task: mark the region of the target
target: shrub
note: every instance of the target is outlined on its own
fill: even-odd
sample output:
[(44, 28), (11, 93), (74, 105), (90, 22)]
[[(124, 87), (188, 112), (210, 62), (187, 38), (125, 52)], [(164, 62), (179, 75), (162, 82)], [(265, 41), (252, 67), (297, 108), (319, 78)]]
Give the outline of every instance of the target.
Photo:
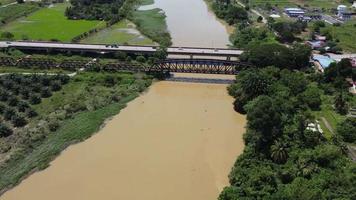
[(19, 101), (19, 103), (17, 105), (18, 111), (21, 112), (25, 112), (28, 107), (29, 109), (29, 106), (27, 102), (23, 101)]
[(37, 94), (32, 94), (30, 97), (30, 102), (33, 106), (34, 105), (41, 103), (41, 97)]
[(11, 96), (8, 100), (8, 104), (11, 106), (16, 106), (17, 105), (19, 101), (17, 97), (15, 96)]
[(27, 111), (27, 116), (30, 118), (38, 116), (38, 113), (34, 110), (31, 108), (27, 109), (26, 113)]
[(9, 120), (13, 117), (12, 116), (16, 114), (16, 112), (13, 108), (9, 107), (5, 109), (4, 114), (4, 118), (5, 120)]
[(43, 98), (47, 98), (51, 96), (52, 96), (52, 94), (49, 88), (47, 87), (43, 88), (41, 90), (41, 97)]
[(0, 137), (6, 137), (10, 136), (13, 132), (8, 126), (2, 123), (0, 123)]
[(17, 127), (22, 127), (26, 125), (27, 123), (27, 122), (24, 116), (16, 114), (12, 116), (11, 120), (14, 126)]
[(62, 83), (58, 80), (54, 81), (51, 83), (51, 90), (53, 91), (57, 91), (61, 90), (62, 86)]

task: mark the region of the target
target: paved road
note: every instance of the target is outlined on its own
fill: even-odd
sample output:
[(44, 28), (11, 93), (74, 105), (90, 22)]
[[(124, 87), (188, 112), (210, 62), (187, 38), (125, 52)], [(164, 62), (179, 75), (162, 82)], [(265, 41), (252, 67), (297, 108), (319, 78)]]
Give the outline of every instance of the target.
[(322, 19), (326, 22), (330, 24), (344, 23), (342, 22), (344, 21), (342, 21), (330, 16), (331, 15), (322, 14)]
[[(108, 45), (88, 44), (55, 43), (53, 42), (12, 42), (0, 41), (0, 48), (12, 47), (16, 48), (25, 49), (49, 49), (86, 51), (92, 51), (107, 53), (105, 52), (110, 52), (121, 51), (129, 53), (142, 53), (151, 54), (157, 51), (157, 47), (151, 46), (127, 46), (121, 45), (116, 47), (106, 46)], [(183, 47), (169, 47), (167, 50), (168, 54), (173, 55), (190, 55), (213, 56), (224, 57), (228, 56), (233, 57), (237, 57), (241, 55), (243, 51), (237, 49), (217, 48)]]
[(356, 58), (356, 54), (336, 54), (328, 53), (328, 54), (330, 57), (331, 58), (337, 61), (339, 61), (344, 58)]

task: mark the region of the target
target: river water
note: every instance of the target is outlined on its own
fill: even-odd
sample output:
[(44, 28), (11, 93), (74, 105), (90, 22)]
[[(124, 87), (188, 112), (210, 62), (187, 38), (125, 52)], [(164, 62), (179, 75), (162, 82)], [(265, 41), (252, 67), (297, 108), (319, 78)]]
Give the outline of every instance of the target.
[[(33, 174), (23, 181), (16, 187), (4, 194), (0, 199), (7, 200), (130, 200), (215, 200), (224, 186), (228, 185), (228, 174), (236, 158), (243, 150), (243, 143), (242, 136), (246, 122), (245, 117), (234, 112), (232, 104), (233, 98), (227, 94), (226, 85), (218, 84), (188, 83), (162, 81), (153, 84), (148, 91), (133, 101), (116, 116), (107, 123), (105, 127), (92, 137), (81, 143), (69, 147), (44, 170)], [(207, 8), (202, 0), (157, 0), (162, 9), (166, 11), (168, 24), (175, 44), (183, 45), (188, 44), (203, 46), (210, 46), (208, 41), (215, 41), (216, 45), (223, 46), (228, 43), (227, 38), (218, 36), (225, 27), (217, 21)], [(202, 75), (193, 75), (195, 77), (232, 78), (232, 76)], [(179, 26), (195, 28), (179, 30)], [(199, 32), (204, 35), (199, 36), (195, 31)], [(187, 75), (175, 74), (180, 77)]]

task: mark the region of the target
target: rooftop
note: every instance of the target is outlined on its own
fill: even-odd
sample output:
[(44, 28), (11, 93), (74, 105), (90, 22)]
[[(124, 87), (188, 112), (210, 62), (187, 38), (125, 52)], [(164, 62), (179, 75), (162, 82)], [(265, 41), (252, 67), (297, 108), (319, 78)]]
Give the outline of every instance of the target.
[(314, 60), (320, 63), (320, 64), (324, 69), (330, 66), (331, 62), (332, 63), (336, 61), (327, 56), (321, 55), (313, 55), (313, 60)]

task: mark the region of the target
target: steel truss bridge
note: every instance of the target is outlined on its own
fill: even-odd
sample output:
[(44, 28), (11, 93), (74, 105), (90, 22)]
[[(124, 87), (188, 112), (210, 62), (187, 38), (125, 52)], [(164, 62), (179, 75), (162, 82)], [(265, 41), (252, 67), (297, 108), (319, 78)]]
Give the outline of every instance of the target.
[(64, 70), (75, 71), (83, 68), (89, 70), (100, 70), (113, 72), (118, 71), (145, 72), (169, 72), (192, 73), (215, 74), (226, 74), (233, 75), (238, 73), (242, 69), (253, 66), (249, 64), (237, 61), (220, 60), (210, 59), (168, 59), (157, 62), (151, 65), (139, 63), (117, 62), (103, 62), (92, 60), (74, 60), (70, 59), (66, 60), (60, 60), (45, 58), (41, 58), (25, 57), (21, 58), (7, 57), (0, 57), (0, 66), (27, 68), (49, 69), (54, 68), (59, 68)]

